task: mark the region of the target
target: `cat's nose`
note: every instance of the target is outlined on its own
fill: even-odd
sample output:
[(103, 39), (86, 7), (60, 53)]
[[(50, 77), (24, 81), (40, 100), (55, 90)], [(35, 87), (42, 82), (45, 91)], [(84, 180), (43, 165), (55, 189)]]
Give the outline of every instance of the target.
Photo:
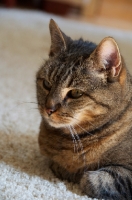
[(46, 108), (46, 111), (49, 116), (54, 112), (55, 112), (55, 109), (48, 108), (50, 109)]
[(57, 110), (60, 106), (60, 104), (57, 104), (51, 107), (46, 107), (46, 111), (49, 116)]

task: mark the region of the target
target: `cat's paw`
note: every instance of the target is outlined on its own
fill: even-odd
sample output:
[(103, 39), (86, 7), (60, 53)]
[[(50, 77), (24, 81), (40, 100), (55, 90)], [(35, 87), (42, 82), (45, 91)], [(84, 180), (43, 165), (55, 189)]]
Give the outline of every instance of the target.
[(83, 192), (87, 194), (90, 197), (99, 199), (116, 200), (131, 200), (131, 191), (129, 191), (129, 187), (131, 187), (127, 185), (126, 177), (123, 177), (123, 174), (118, 173), (118, 171), (109, 170), (104, 168), (103, 169), (95, 171), (91, 171), (87, 172), (83, 175), (81, 180), (80, 182), (80, 186)]
[[(80, 186), (83, 192), (87, 194), (89, 197), (96, 198), (102, 198), (100, 197), (104, 195), (101, 195), (101, 181), (100, 174), (101, 176), (100, 172), (96, 171), (88, 171), (90, 172), (85, 172), (80, 182)], [(104, 176), (104, 174), (101, 175)]]

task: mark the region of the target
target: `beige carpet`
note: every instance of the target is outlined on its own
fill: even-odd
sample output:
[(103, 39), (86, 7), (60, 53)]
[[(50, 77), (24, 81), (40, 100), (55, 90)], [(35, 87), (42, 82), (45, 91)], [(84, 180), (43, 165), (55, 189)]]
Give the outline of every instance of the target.
[(126, 32), (98, 27), (90, 24), (82, 24), (65, 20), (61, 18), (49, 15), (45, 13), (37, 12), (0, 9), (0, 200), (80, 200), (78, 199), (84, 200), (88, 199), (79, 189), (78, 185), (66, 182), (67, 181), (62, 182), (53, 175), (48, 166), (48, 161), (42, 156), (40, 154), (37, 141), (37, 137), (40, 121), (40, 117), (37, 110), (35, 88), (35, 74), (37, 70), (47, 56), (50, 44), (50, 40), (48, 26), (48, 22), (51, 17), (55, 19), (63, 31), (74, 38), (81, 36), (93, 41), (98, 42), (104, 37), (109, 35), (115, 37), (120, 44), (121, 50), (132, 73), (132, 32)]

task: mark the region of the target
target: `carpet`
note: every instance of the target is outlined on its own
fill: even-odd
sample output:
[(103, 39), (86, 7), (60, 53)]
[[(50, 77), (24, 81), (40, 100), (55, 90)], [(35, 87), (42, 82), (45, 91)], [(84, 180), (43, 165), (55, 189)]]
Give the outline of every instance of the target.
[(96, 26), (86, 23), (82, 23), (71, 21), (41, 12), (32, 11), (10, 10), (0, 8), (0, 13), (0, 200), (77, 200), (81, 199), (82, 200), (90, 199), (81, 192), (78, 185), (62, 181), (55, 177), (49, 168), (47, 159), (40, 154), (37, 140), (40, 120), (40, 116), (37, 109), (35, 86), (35, 75), (38, 69), (47, 57), (50, 45), (50, 38), (48, 26), (50, 18), (54, 19), (65, 33), (75, 39), (81, 36), (86, 39), (90, 40), (94, 42), (98, 42), (106, 36), (113, 36), (118, 41), (121, 51), (124, 56), (129, 69), (132, 73), (132, 32), (124, 31)]

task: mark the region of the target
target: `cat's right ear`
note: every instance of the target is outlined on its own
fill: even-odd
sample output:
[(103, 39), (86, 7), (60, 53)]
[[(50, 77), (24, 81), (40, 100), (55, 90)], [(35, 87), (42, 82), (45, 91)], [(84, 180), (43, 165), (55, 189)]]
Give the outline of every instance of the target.
[(122, 62), (120, 52), (117, 44), (115, 40), (111, 37), (107, 37), (103, 39), (96, 49), (94, 54), (95, 54), (96, 59), (98, 62), (98, 66), (102, 66), (103, 67), (105, 71), (109, 72), (109, 77), (114, 78), (114, 77), (118, 77), (120, 74), (122, 66)]
[(70, 37), (66, 36), (60, 29), (56, 23), (53, 19), (51, 19), (49, 25), (50, 32), (51, 38), (51, 44), (49, 56), (53, 56), (61, 52), (61, 51), (65, 51), (67, 48), (67, 44), (70, 39), (71, 41)]

